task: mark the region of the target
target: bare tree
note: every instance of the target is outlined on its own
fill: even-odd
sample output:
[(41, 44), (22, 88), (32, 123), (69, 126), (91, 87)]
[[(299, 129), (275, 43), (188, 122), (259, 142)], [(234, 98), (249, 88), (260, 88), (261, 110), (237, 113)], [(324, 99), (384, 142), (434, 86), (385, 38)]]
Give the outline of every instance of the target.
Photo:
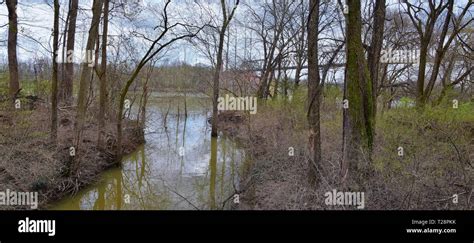
[[(82, 71), (80, 79), (77, 106), (77, 110), (75, 120), (74, 132), (75, 130), (74, 145), (78, 153), (81, 142), (82, 138), (82, 133), (85, 120), (87, 106), (86, 104), (88, 93), (88, 82), (91, 78), (91, 64), (84, 60), (82, 64)], [(95, 44), (98, 34), (98, 30), (103, 2), (102, 0), (94, 0), (93, 2), (92, 13), (93, 11), (91, 26), (89, 30), (88, 37), (86, 45), (86, 55), (90, 55), (94, 49)], [(78, 161), (74, 162), (71, 172), (75, 173), (78, 167)]]
[(299, 18), (294, 18), (295, 23), (290, 25), (289, 28), (295, 28), (296, 26), (296, 31), (301, 34), (294, 36), (296, 37), (289, 40), (293, 43), (294, 49), (294, 61), (296, 66), (295, 69), (295, 78), (294, 83), (296, 88), (298, 87), (301, 79), (304, 62), (305, 64), (307, 60), (306, 46), (307, 46), (306, 30), (307, 14), (306, 15), (307, 9), (306, 4), (303, 4), (305, 0), (301, 0), (301, 10), (298, 15)]
[[(64, 79), (61, 83), (60, 94), (60, 101), (67, 104), (71, 104), (73, 100), (73, 86), (74, 66), (74, 62), (65, 61), (65, 69), (63, 70), (64, 74)], [(66, 54), (72, 55), (75, 49), (75, 44), (76, 24), (78, 8), (78, 0), (70, 0), (68, 18), (67, 35)]]
[(102, 133), (104, 132), (105, 124), (105, 118), (107, 111), (107, 51), (107, 38), (108, 32), (109, 4), (109, 0), (104, 0), (104, 9), (102, 39), (102, 45), (101, 50), (102, 48), (101, 59), (101, 69), (99, 75), (100, 83), (99, 112), (98, 121), (99, 119), (98, 140), (98, 144), (99, 148), (103, 148), (103, 144)]
[(321, 168), (321, 146), (320, 123), (320, 110), (322, 87), (320, 80), (318, 57), (318, 44), (319, 22), (319, 0), (310, 0), (309, 5), (308, 38), (308, 114), (308, 120), (310, 131), (310, 146), (313, 153), (312, 159), (310, 165), (310, 175), (313, 180), (320, 178), (317, 176), (318, 172), (322, 172)]
[[(473, 20), (463, 21), (463, 19), (469, 11), (469, 8), (474, 4), (470, 0), (462, 9), (458, 17), (456, 18), (453, 11), (455, 5), (454, 0), (442, 1), (437, 2), (433, 0), (428, 0), (428, 9), (425, 8), (426, 4), (422, 1), (418, 2), (417, 4), (413, 4), (408, 1), (404, 2), (407, 6), (406, 11), (417, 31), (419, 37), (420, 53), (420, 57), (417, 84), (417, 105), (422, 108), (429, 99), (438, 76), (441, 63), (447, 50), (459, 32), (468, 26)], [(436, 53), (434, 57), (431, 73), (428, 83), (425, 88), (426, 73), (430, 43), (435, 32), (438, 20), (443, 17), (444, 13), (444, 18), (435, 49)], [(451, 33), (448, 32), (452, 29)]]
[(239, 0), (236, 0), (235, 4), (230, 13), (226, 6), (226, 0), (221, 0), (221, 6), (222, 10), (223, 18), (222, 26), (220, 27), (219, 36), (219, 42), (217, 52), (215, 71), (213, 78), (213, 107), (212, 122), (212, 126), (211, 137), (217, 137), (217, 133), (218, 109), (219, 84), (220, 75), (222, 67), (223, 61), (223, 51), (225, 39), (225, 35), (230, 22), (232, 19), (239, 4)]
[[(156, 56), (172, 44), (182, 39), (194, 37), (201, 31), (203, 27), (199, 27), (194, 33), (191, 29), (196, 29), (192, 26), (183, 24), (179, 22), (171, 23), (168, 14), (168, 7), (172, 0), (167, 0), (164, 6), (162, 16), (162, 23), (155, 28), (161, 31), (159, 35), (151, 41), (151, 44), (145, 54), (134, 68), (132, 73), (126, 82), (124, 87), (121, 89), (119, 99), (117, 117), (117, 143), (116, 152), (117, 162), (120, 163), (122, 154), (122, 128), (123, 110), (126, 96), (130, 87), (137, 77), (140, 72), (145, 66), (148, 63)], [(182, 29), (184, 32), (179, 33), (179, 29)], [(178, 33), (174, 32), (178, 30)]]
[(59, 37), (59, 17), (60, 9), (59, 0), (54, 0), (54, 16), (53, 39), (53, 56), (52, 61), (53, 65), (52, 76), (51, 101), (51, 140), (56, 144), (57, 136), (57, 124), (58, 116), (57, 112), (58, 108), (58, 64), (57, 57), (58, 59)]
[(8, 28), (8, 56), (9, 78), (10, 79), (9, 86), (10, 96), (12, 100), (16, 99), (16, 95), (17, 96), (20, 89), (18, 70), (17, 49), (18, 24), (18, 17), (16, 12), (17, 6), (17, 0), (6, 0), (6, 3), (8, 11), (8, 17), (9, 21)]
[(448, 60), (442, 65), (443, 69), (443, 75), (441, 79), (441, 91), (437, 99), (434, 103), (434, 105), (439, 105), (449, 92), (453, 90), (455, 86), (461, 84), (468, 79), (470, 74), (474, 71), (474, 67), (472, 64), (472, 52), (468, 53), (465, 52), (464, 49), (460, 48), (460, 41), (456, 41), (455, 45), (447, 52)]
[(384, 29), (386, 10), (386, 0), (381, 0), (375, 2), (373, 17), (373, 25), (371, 42), (368, 53), (368, 64), (370, 75), (372, 83), (372, 90), (374, 110), (373, 114), (375, 122), (375, 117), (377, 110), (377, 103), (379, 79), (380, 67), (380, 59), (383, 42)]
[[(294, 37), (285, 38), (283, 42), (281, 42), (285, 31), (294, 20), (292, 19), (296, 16), (300, 2), (296, 1), (279, 1), (274, 0), (270, 1), (264, 1), (259, 8), (249, 8), (250, 14), (252, 18), (251, 22), (246, 26), (255, 32), (258, 36), (261, 45), (263, 59), (261, 61), (261, 69), (260, 82), (257, 93), (257, 97), (266, 99), (269, 95), (269, 90), (276, 67), (277, 68), (279, 57), (283, 53), (278, 53), (278, 49), (283, 49), (292, 42), (290, 42)], [(293, 35), (297, 35), (302, 32), (294, 31)]]

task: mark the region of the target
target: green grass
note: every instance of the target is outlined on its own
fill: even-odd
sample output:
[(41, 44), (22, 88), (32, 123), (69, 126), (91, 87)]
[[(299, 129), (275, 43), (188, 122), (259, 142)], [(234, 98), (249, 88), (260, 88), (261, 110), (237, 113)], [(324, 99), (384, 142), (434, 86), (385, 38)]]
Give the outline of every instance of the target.
[[(37, 84), (36, 80), (20, 80), (20, 86), (22, 90), (21, 93), (23, 95), (36, 95), (42, 97), (47, 97), (50, 95), (51, 91), (51, 81), (49, 80), (40, 80), (39, 84)], [(9, 77), (8, 73), (4, 72), (0, 74), (0, 96), (8, 96), (9, 92)]]
[[(376, 168), (380, 170), (387, 168), (400, 172), (404, 170), (408, 166), (424, 161), (436, 161), (436, 173), (441, 173), (443, 170), (456, 165), (457, 156), (454, 145), (460, 150), (462, 155), (469, 150), (469, 144), (472, 139), (472, 132), (474, 129), (474, 103), (470, 102), (460, 102), (458, 108), (454, 109), (451, 105), (427, 106), (421, 111), (417, 108), (404, 107), (391, 109), (378, 118), (376, 130), (378, 135), (377, 139), (379, 151), (377, 151), (374, 160)], [(403, 147), (404, 151), (404, 157), (397, 156), (397, 147)]]

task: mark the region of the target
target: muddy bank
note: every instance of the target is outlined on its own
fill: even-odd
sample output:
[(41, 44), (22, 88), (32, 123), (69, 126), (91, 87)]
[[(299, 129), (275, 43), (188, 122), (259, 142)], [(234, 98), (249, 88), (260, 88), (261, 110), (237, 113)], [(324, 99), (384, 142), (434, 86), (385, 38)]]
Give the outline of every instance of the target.
[[(296, 117), (286, 116), (284, 112), (275, 112), (271, 109), (260, 109), (259, 113), (255, 115), (233, 112), (224, 112), (219, 115), (219, 130), (236, 141), (240, 147), (244, 149), (251, 162), (243, 175), (239, 190), (240, 202), (238, 209), (245, 210), (270, 210), (315, 209), (319, 206), (315, 201), (315, 192), (310, 189), (307, 178), (306, 147), (304, 143), (305, 131), (301, 129), (297, 130), (293, 129), (297, 126)], [(294, 153), (289, 154), (289, 147), (294, 148)]]
[[(102, 134), (106, 142), (104, 148), (99, 149), (97, 145), (98, 135), (98, 125), (96, 119), (89, 116), (86, 121), (82, 138), (82, 143), (74, 159), (79, 162), (79, 169), (77, 175), (69, 175), (68, 170), (72, 161), (69, 150), (73, 143), (74, 117), (75, 113), (74, 108), (59, 109), (58, 142), (56, 146), (50, 142), (50, 110), (45, 104), (40, 104), (33, 110), (14, 110), (0, 109), (0, 191), (38, 192), (38, 209), (46, 209), (54, 202), (66, 196), (74, 194), (84, 187), (97, 181), (102, 172), (117, 165), (115, 155), (116, 143), (114, 122), (107, 121), (106, 129)], [(137, 126), (137, 122), (126, 120), (124, 124), (123, 142), (122, 146), (125, 154), (132, 152), (140, 145), (144, 143), (143, 130)], [(0, 209), (30, 209), (30, 207), (20, 206), (7, 206), (1, 205)], [(96, 108), (91, 107), (87, 114), (97, 114)]]

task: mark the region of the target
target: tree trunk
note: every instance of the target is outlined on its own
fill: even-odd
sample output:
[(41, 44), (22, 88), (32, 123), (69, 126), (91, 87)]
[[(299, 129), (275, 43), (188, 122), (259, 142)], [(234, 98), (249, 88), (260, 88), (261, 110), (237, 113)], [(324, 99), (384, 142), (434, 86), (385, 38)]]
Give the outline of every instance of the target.
[(280, 27), (275, 27), (274, 31), (274, 35), (272, 43), (270, 43), (270, 49), (268, 53), (268, 55), (263, 55), (266, 60), (262, 73), (263, 73), (260, 85), (258, 90), (257, 93), (258, 98), (267, 99), (269, 92), (269, 88), (271, 84), (273, 77), (273, 72), (275, 68), (275, 62), (274, 57), (277, 45), (283, 30), (282, 22), (279, 26)]
[(348, 3), (349, 11), (346, 30), (347, 32), (347, 64), (346, 77), (347, 87), (347, 97), (349, 104), (345, 128), (349, 130), (344, 131), (344, 136), (343, 171), (343, 175), (349, 174), (357, 185), (363, 186), (364, 175), (370, 168), (371, 154), (374, 136), (373, 118), (374, 106), (372, 98), (372, 84), (365, 57), (361, 37), (361, 30), (362, 26), (360, 1), (350, 0)]
[(75, 39), (76, 23), (78, 7), (78, 0), (70, 0), (70, 7), (68, 15), (69, 15), (68, 26), (66, 50), (67, 49), (65, 64), (64, 77), (63, 83), (62, 81), (61, 84), (60, 101), (65, 103), (69, 105), (72, 104), (73, 98), (73, 86), (74, 66), (73, 59), (72, 59), (75, 46)]
[(288, 72), (284, 71), (284, 77), (283, 84), (284, 86), (283, 93), (285, 100), (288, 96), (288, 84), (289, 86), (288, 82), (289, 78), (287, 73)]
[(425, 77), (427, 58), (428, 53), (428, 49), (429, 39), (427, 43), (427, 41), (422, 39), (421, 41), (420, 48), (420, 53), (417, 83), (416, 96), (416, 103), (418, 107), (423, 107), (424, 105), (424, 89)]
[(6, 0), (6, 3), (8, 11), (9, 26), (8, 31), (8, 57), (9, 77), (10, 81), (9, 84), (9, 88), (10, 96), (13, 103), (16, 98), (18, 92), (20, 88), (19, 81), (18, 67), (17, 54), (17, 46), (18, 24), (18, 19), (16, 11), (17, 7), (17, 0)]
[(217, 137), (217, 130), (218, 110), (217, 105), (218, 107), (219, 85), (220, 73), (222, 68), (223, 60), (223, 51), (226, 31), (230, 22), (232, 19), (236, 9), (239, 3), (239, 0), (237, 0), (235, 5), (232, 11), (228, 16), (227, 11), (225, 0), (221, 0), (221, 5), (223, 17), (223, 21), (222, 26), (219, 32), (219, 43), (215, 71), (213, 78), (213, 107), (212, 122), (211, 137)]
[(294, 90), (298, 90), (297, 89), (299, 86), (301, 75), (301, 73), (302, 65), (299, 64), (299, 62), (296, 66), (295, 74), (294, 89)]
[(277, 75), (275, 81), (273, 96), (273, 98), (276, 98), (278, 95), (280, 83), (282, 68), (282, 59), (280, 54), (278, 58), (277, 71)]
[(59, 0), (54, 0), (54, 16), (53, 39), (53, 58), (52, 63), (53, 67), (52, 74), (52, 79), (51, 100), (52, 104), (51, 109), (51, 139), (54, 144), (57, 140), (57, 124), (58, 116), (57, 118), (58, 102), (58, 64), (57, 60), (58, 56), (59, 40), (59, 15), (60, 9)]
[(104, 9), (103, 26), (102, 41), (101, 68), (99, 80), (100, 80), (100, 88), (99, 107), (100, 105), (98, 118), (99, 120), (98, 143), (99, 148), (103, 148), (103, 144), (102, 133), (104, 132), (105, 124), (105, 118), (107, 111), (107, 74), (106, 76), (107, 68), (107, 44), (108, 26), (109, 4), (109, 0), (104, 0)]
[(62, 62), (60, 66), (60, 69), (61, 79), (58, 80), (58, 87), (59, 85), (58, 95), (59, 101), (62, 101), (62, 97), (63, 90), (62, 92), (63, 83), (65, 79), (65, 70), (67, 50), (66, 46), (67, 42), (68, 27), (70, 19), (70, 13), (71, 5), (71, 1), (69, 1), (68, 9), (64, 25), (65, 27), (62, 34), (62, 41), (63, 39), (62, 46)]
[(309, 141), (311, 149), (313, 153), (312, 159), (310, 161), (309, 177), (311, 181), (319, 183), (322, 171), (321, 160), (321, 146), (320, 123), (320, 108), (322, 88), (320, 80), (318, 57), (318, 42), (319, 20), (319, 0), (310, 0), (310, 10), (308, 28), (308, 112), (307, 116), (309, 125), (310, 133)]
[(213, 137), (217, 137), (217, 126), (218, 114), (218, 110), (217, 105), (218, 107), (219, 85), (220, 73), (222, 68), (222, 64), (223, 48), (225, 36), (226, 27), (226, 23), (224, 23), (220, 31), (219, 36), (219, 43), (216, 63), (215, 72), (213, 78), (213, 106), (212, 123), (212, 127), (211, 136)]
[[(297, 47), (296, 56), (296, 68), (295, 73), (294, 90), (296, 91), (298, 88), (300, 83), (301, 77), (301, 72), (303, 68), (304, 58), (304, 54), (306, 45), (305, 40), (306, 28), (307, 30), (306, 21), (306, 17), (303, 11), (300, 17), (300, 21), (301, 27), (300, 32), (301, 32), (298, 38), (296, 46)], [(305, 4), (304, 0), (301, 0), (301, 6), (304, 12), (304, 3)]]
[[(78, 98), (77, 107), (77, 111), (75, 121), (75, 137), (74, 144), (76, 151), (76, 159), (78, 156), (79, 149), (81, 142), (82, 132), (86, 114), (86, 103), (88, 95), (88, 82), (91, 78), (91, 64), (84, 60), (81, 65), (82, 67), (82, 71), (80, 79)], [(91, 26), (89, 30), (88, 38), (86, 48), (87, 55), (91, 55), (93, 51), (94, 47), (98, 34), (98, 29), (99, 25), (102, 6), (103, 0), (94, 0), (92, 9), (93, 13), (92, 19)], [(73, 168), (72, 172), (75, 173), (78, 167), (77, 160)]]
[(436, 49), (436, 53), (433, 66), (431, 70), (431, 75), (424, 93), (422, 102), (425, 104), (427, 103), (430, 97), (439, 73), (439, 70), (444, 57), (447, 50), (444, 46), (449, 46), (453, 40), (458, 30), (453, 32), (450, 37), (446, 41), (446, 36), (448, 32), (450, 27), (449, 22), (451, 21), (454, 5), (454, 0), (448, 0), (447, 7), (447, 13), (444, 21), (443, 28), (439, 37), (438, 38), (438, 44)]
[(368, 55), (368, 63), (370, 75), (372, 82), (372, 90), (374, 110), (373, 114), (375, 122), (375, 117), (377, 110), (377, 102), (379, 82), (379, 77), (380, 67), (379, 69), (380, 61), (380, 57), (383, 41), (383, 36), (385, 19), (386, 11), (386, 5), (385, 7), (386, 0), (379, 0), (381, 1), (376, 1), (374, 9), (374, 17), (371, 44)]

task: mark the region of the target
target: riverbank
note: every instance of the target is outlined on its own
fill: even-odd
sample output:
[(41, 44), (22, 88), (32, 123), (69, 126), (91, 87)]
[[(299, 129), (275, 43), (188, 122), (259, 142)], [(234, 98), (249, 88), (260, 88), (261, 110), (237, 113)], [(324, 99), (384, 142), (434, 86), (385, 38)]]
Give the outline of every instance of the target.
[[(24, 192), (38, 191), (38, 209), (47, 209), (51, 204), (64, 197), (75, 194), (81, 189), (97, 181), (102, 173), (106, 170), (117, 165), (115, 155), (115, 123), (107, 122), (104, 134), (107, 146), (103, 149), (99, 149), (97, 145), (98, 127), (97, 121), (91, 117), (87, 118), (82, 138), (82, 145), (75, 158), (80, 164), (78, 174), (71, 176), (67, 172), (71, 158), (69, 148), (73, 145), (74, 108), (60, 109), (58, 116), (58, 142), (56, 146), (50, 142), (50, 125), (49, 108), (43, 103), (39, 103), (34, 110), (18, 110), (10, 111), (4, 108), (0, 113), (0, 191), (8, 190), (13, 191)], [(128, 154), (144, 143), (143, 133), (134, 121), (128, 120), (124, 122), (124, 137), (122, 146), (124, 154)], [(8, 210), (17, 209), (28, 209), (28, 207), (20, 206), (0, 206), (0, 209)], [(89, 114), (98, 114), (94, 107), (89, 107)]]
[(322, 209), (317, 202), (317, 193), (312, 188), (307, 178), (308, 167), (306, 161), (307, 155), (306, 142), (304, 138), (308, 135), (304, 129), (299, 129), (300, 123), (290, 110), (278, 111), (267, 105), (263, 106), (259, 104), (259, 112), (255, 115), (231, 112), (219, 114), (219, 130), (236, 141), (239, 147), (243, 148), (251, 164), (246, 169), (241, 179), (239, 194), (240, 203), (236, 209), (241, 210), (282, 210), (305, 209)]
[[(422, 209), (459, 209), (464, 210), (473, 208), (474, 154), (474, 118), (472, 102), (462, 102), (459, 108), (453, 109), (448, 103), (435, 107), (427, 107), (423, 114), (411, 107), (402, 107), (382, 112), (377, 116), (376, 137), (371, 166), (374, 172), (371, 176), (363, 175), (367, 185), (365, 192), (365, 209), (391, 210)], [(275, 210), (354, 209), (356, 208), (325, 205), (325, 194), (334, 190), (343, 191), (350, 187), (350, 182), (343, 187), (340, 182), (340, 170), (342, 135), (342, 109), (337, 101), (342, 99), (340, 93), (326, 91), (324, 101), (321, 108), (321, 131), (323, 174), (321, 183), (317, 185), (308, 180), (308, 160), (310, 156), (306, 118), (304, 93), (294, 96), (292, 101), (280, 99), (259, 102), (258, 113), (254, 115), (229, 112), (219, 115), (219, 128), (225, 135), (235, 139), (245, 152), (252, 164), (244, 175), (239, 192), (240, 198), (239, 209)], [(454, 194), (459, 195), (458, 203), (453, 203), (451, 199)], [(404, 153), (400, 156), (399, 147), (403, 148)]]

